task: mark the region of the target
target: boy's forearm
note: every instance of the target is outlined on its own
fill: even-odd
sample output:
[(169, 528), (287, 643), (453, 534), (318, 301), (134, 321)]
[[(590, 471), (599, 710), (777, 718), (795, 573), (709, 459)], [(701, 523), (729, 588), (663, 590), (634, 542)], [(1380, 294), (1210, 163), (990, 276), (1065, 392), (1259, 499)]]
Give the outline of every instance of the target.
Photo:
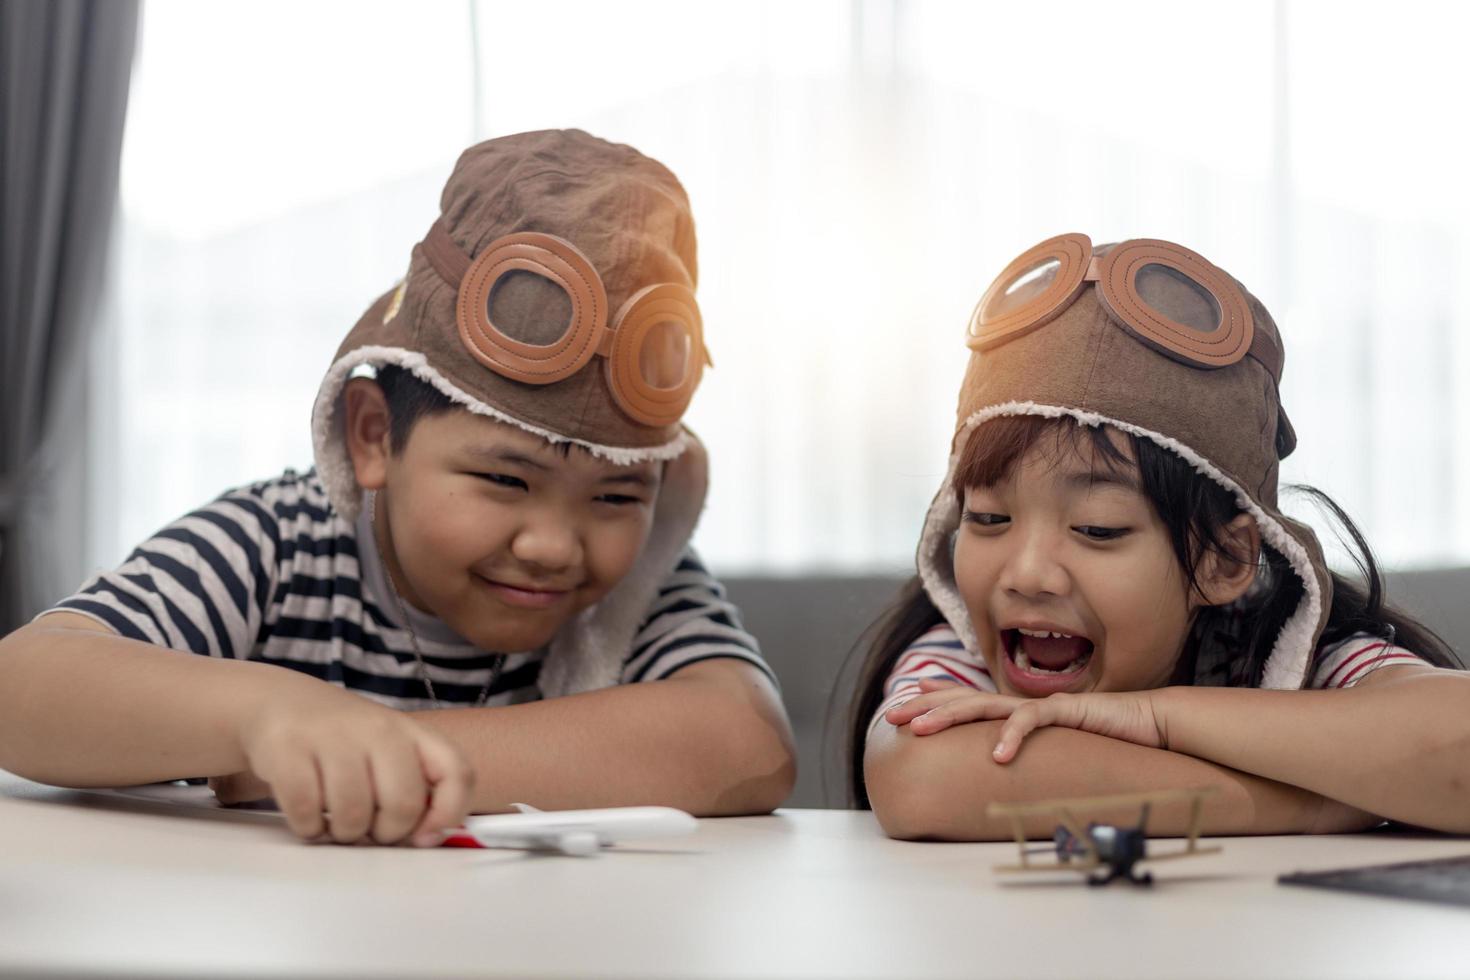
[(164, 649), (108, 632), (49, 626), (44, 619), (0, 640), (0, 767), (41, 782), (75, 787), (131, 785), (177, 778), (226, 774), (246, 767), (235, 730), (239, 717), (271, 689), (315, 680), (302, 675), (297, 682), (287, 671), (261, 664), (216, 660)]
[(1455, 833), (1470, 832), (1470, 677), (1457, 672), (1402, 668), (1403, 675), (1341, 691), (1268, 691), (1245, 689), (1171, 688), (1158, 692), (1158, 704), (1170, 749), (1274, 780), (1290, 783), (1388, 818)]
[(494, 812), (520, 801), (547, 809), (634, 805), (668, 805), (702, 816), (768, 813), (788, 796), (796, 770), (791, 735), (778, 703), (763, 680), (734, 685), (716, 675), (726, 664), (714, 661), (690, 667), (665, 680), (634, 684), (518, 705), (417, 713), (415, 717), (456, 742), (477, 771), (472, 812)]
[[(868, 793), (877, 818), (889, 835), (904, 839), (999, 840), (1013, 837), (1011, 821), (986, 817), (986, 807), (993, 802), (1022, 802), (1179, 788), (1217, 787), (1204, 806), (1201, 831), (1219, 835), (1342, 831), (1370, 827), (1376, 819), (1330, 802), (1311, 792), (1183, 755), (1069, 729), (1047, 728), (1031, 733), (1014, 760), (1002, 766), (990, 758), (1002, 723), (995, 721), (961, 725), (933, 735), (915, 736), (906, 728), (881, 723), (869, 738), (865, 766)], [(1149, 816), (1150, 833), (1179, 836), (1188, 830), (1188, 809), (1183, 806), (1154, 807)], [(1022, 822), (1028, 837), (1049, 838), (1057, 821), (1038, 816)], [(1100, 819), (1137, 817), (1135, 813), (1099, 814)]]

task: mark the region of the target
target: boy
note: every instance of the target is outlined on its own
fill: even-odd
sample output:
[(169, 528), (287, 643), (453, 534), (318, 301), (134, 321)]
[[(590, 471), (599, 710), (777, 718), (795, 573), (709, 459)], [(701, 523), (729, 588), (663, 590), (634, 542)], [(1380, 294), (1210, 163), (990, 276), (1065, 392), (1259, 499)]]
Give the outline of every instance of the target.
[(300, 837), (431, 846), (466, 815), (525, 801), (545, 808), (664, 803), (705, 815), (768, 812), (788, 794), (795, 773), (791, 733), (769, 672), (722, 590), (687, 549), (705, 494), (707, 465), (701, 445), (678, 424), (707, 360), (697, 305), (693, 223), (682, 187), (658, 162), (576, 131), (550, 131), (487, 141), (463, 153), (441, 197), (441, 217), (414, 251), (405, 282), (369, 309), (341, 346), (318, 395), (312, 422), (317, 469), (238, 489), (159, 532), (129, 558), (0, 643), (0, 766), (32, 779), (70, 786), (121, 785), (208, 775), (224, 803), (272, 796)]

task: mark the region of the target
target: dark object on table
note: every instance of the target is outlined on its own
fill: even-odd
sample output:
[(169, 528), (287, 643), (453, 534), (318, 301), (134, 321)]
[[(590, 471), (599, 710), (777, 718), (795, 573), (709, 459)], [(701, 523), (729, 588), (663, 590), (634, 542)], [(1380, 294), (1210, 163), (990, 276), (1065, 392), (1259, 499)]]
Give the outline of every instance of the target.
[(1300, 872), (1282, 875), (1277, 878), (1279, 884), (1310, 886), (1470, 906), (1470, 854), (1455, 857), (1317, 872)]

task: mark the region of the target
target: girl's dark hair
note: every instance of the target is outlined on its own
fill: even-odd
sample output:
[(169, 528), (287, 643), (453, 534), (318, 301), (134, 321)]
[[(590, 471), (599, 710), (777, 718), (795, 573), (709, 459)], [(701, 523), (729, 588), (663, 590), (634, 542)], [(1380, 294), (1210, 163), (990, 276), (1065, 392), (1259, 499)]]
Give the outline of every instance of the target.
[[(966, 487), (990, 487), (1003, 480), (1032, 447), (1048, 435), (1055, 440), (1051, 459), (1062, 459), (1066, 450), (1090, 452), (1094, 461), (1119, 474), (1136, 469), (1142, 491), (1161, 520), (1191, 590), (1196, 587), (1195, 568), (1207, 549), (1237, 560), (1220, 537), (1224, 527), (1241, 512), (1232, 493), (1196, 471), (1183, 457), (1148, 440), (1101, 426), (1084, 426), (1067, 417), (1011, 416), (990, 420), (972, 433), (956, 470), (951, 489), (961, 500)], [(1173, 683), (1194, 684), (1202, 651), (1224, 670), (1217, 681), (1232, 686), (1257, 687), (1276, 638), (1298, 605), (1305, 588), (1284, 556), (1263, 542), (1256, 582), (1244, 598), (1227, 606), (1201, 607), (1188, 634)], [(1386, 603), (1384, 580), (1365, 538), (1345, 512), (1325, 494), (1312, 487), (1294, 486), (1330, 514), (1341, 527), (1359, 575), (1353, 579), (1332, 572), (1332, 599), (1327, 625), (1306, 673), (1310, 678), (1323, 648), (1361, 632), (1383, 637), (1441, 667), (1463, 667), (1443, 639), (1419, 621)], [(868, 633), (874, 639), (858, 676), (847, 732), (849, 782), (854, 805), (869, 807), (863, 775), (863, 755), (868, 727), (884, 696), (884, 684), (904, 650), (943, 619), (916, 577), (906, 583), (896, 601)], [(1120, 434), (1133, 453), (1131, 460), (1111, 435)]]
[(375, 380), (383, 392), (388, 405), (391, 447), (394, 453), (401, 453), (406, 445), (412, 429), (420, 418), (453, 410), (456, 406), (447, 396), (409, 371), (396, 365), (388, 364), (376, 367)]

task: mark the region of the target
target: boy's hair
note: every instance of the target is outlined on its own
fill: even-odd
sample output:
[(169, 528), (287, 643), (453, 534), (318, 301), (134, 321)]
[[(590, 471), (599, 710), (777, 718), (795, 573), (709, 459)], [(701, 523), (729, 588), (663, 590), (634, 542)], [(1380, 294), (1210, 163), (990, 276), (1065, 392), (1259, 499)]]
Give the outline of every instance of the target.
[[(1049, 435), (1058, 454), (1070, 449), (1092, 454), (1094, 461), (1115, 472), (1135, 466), (1114, 440), (1114, 433), (1131, 446), (1142, 491), (1166, 528), (1175, 556), (1191, 589), (1196, 586), (1195, 567), (1208, 549), (1236, 560), (1255, 557), (1231, 555), (1220, 534), (1227, 524), (1242, 512), (1231, 492), (1196, 471), (1184, 458), (1148, 440), (1102, 426), (1082, 426), (1072, 419), (1013, 415), (990, 420), (972, 432), (956, 469), (951, 489), (962, 501), (966, 487), (992, 486), (1005, 478), (1033, 445)], [(1196, 614), (1171, 684), (1192, 685), (1202, 649), (1227, 658), (1229, 686), (1258, 687), (1273, 643), (1302, 598), (1303, 586), (1283, 555), (1263, 542), (1256, 582), (1244, 598), (1227, 606), (1204, 606)], [(1360, 632), (1381, 636), (1439, 667), (1463, 667), (1444, 640), (1422, 623), (1385, 603), (1385, 588), (1379, 568), (1364, 537), (1342, 509), (1315, 487), (1293, 486), (1323, 506), (1345, 529), (1360, 578), (1331, 574), (1333, 586), (1329, 618), (1304, 677), (1310, 680), (1323, 649)], [(882, 702), (886, 679), (904, 650), (930, 629), (945, 622), (916, 577), (908, 582), (889, 611), (868, 632), (875, 637), (858, 677), (847, 729), (850, 792), (856, 806), (868, 808), (863, 772), (863, 753), (871, 717)]]
[(388, 408), (391, 450), (396, 454), (402, 454), (413, 427), (421, 418), (447, 412), (456, 409), (454, 402), (436, 388), (399, 366), (389, 364), (376, 367), (375, 381), (384, 393)]
[[(390, 428), (390, 447), (395, 454), (401, 454), (407, 443), (413, 427), (422, 418), (464, 409), (436, 388), (400, 366), (388, 364), (376, 367), (375, 379), (387, 400)], [(555, 443), (555, 448), (564, 456), (568, 456), (575, 444), (567, 441)]]

